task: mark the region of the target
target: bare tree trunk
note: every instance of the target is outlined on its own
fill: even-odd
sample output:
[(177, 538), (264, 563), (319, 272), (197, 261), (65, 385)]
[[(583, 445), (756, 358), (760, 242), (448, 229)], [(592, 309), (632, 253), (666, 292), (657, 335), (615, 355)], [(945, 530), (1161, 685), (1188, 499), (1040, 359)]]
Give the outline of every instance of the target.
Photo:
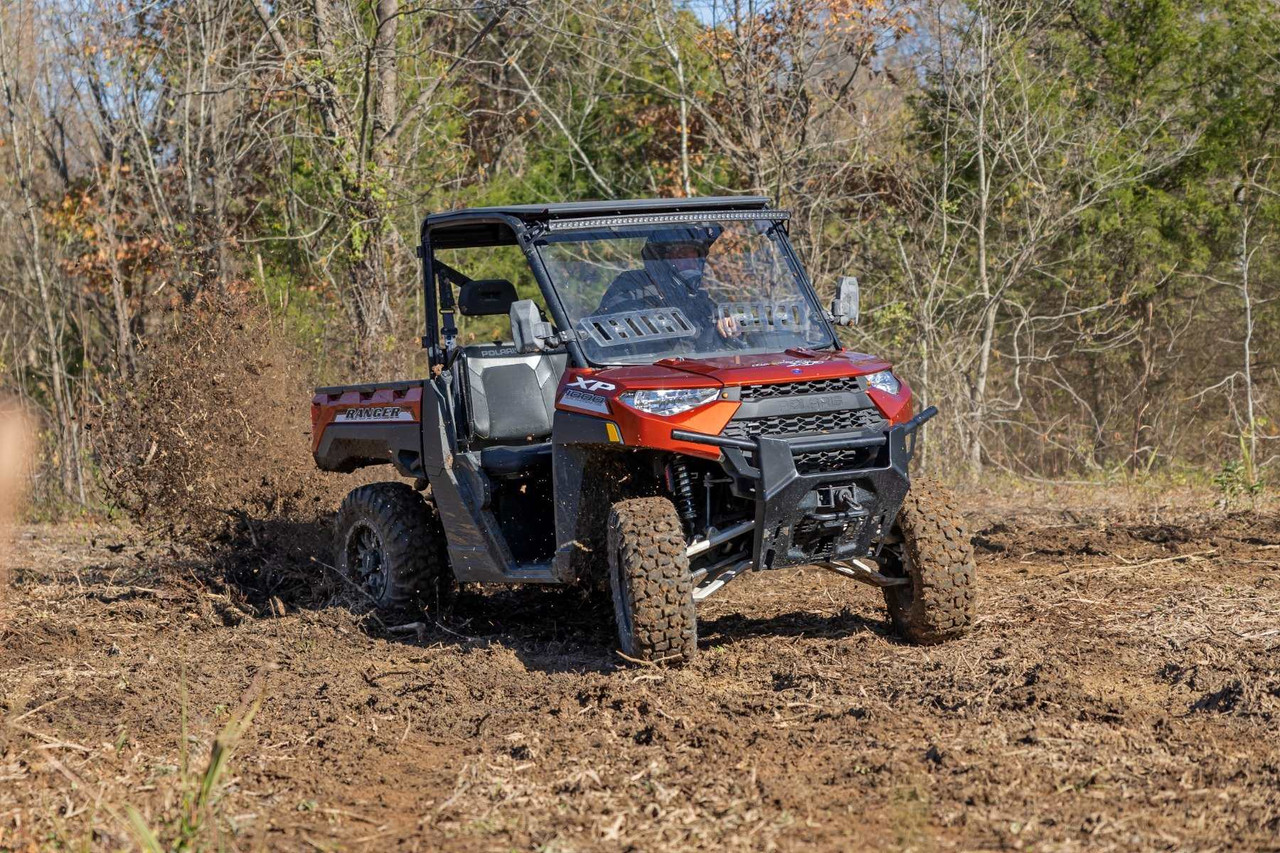
[(394, 162), (394, 142), (390, 135), (398, 117), (398, 83), (396, 50), (399, 25), (399, 0), (379, 0), (377, 7), (377, 29), (374, 42), (373, 61), (377, 79), (377, 93), (373, 124), (373, 160), (379, 170), (390, 170)]
[(131, 370), (132, 362), (131, 316), (117, 249), (119, 243), (116, 225), (116, 215), (118, 206), (119, 148), (113, 145), (113, 154), (108, 173), (111, 185), (107, 190), (111, 197), (102, 223), (107, 247), (108, 263), (110, 270), (110, 289), (112, 300), (112, 316), (114, 320), (115, 354), (114, 360), (117, 371), (124, 375)]
[(1243, 346), (1243, 368), (1246, 396), (1246, 426), (1248, 445), (1248, 458), (1246, 462), (1246, 473), (1250, 486), (1257, 482), (1255, 467), (1257, 455), (1257, 445), (1255, 403), (1255, 391), (1252, 369), (1252, 343), (1254, 330), (1253, 303), (1250, 287), (1250, 271), (1252, 255), (1249, 245), (1249, 238), (1253, 215), (1242, 188), (1240, 198), (1242, 214), (1239, 252), (1240, 286), (1244, 309), (1245, 332)]
[[(1141, 455), (1144, 448), (1143, 442), (1144, 418), (1152, 403), (1150, 395), (1150, 381), (1154, 368), (1154, 361), (1152, 349), (1152, 334), (1154, 322), (1154, 302), (1148, 298), (1143, 309), (1142, 326), (1143, 332), (1138, 342), (1141, 371), (1136, 394), (1140, 404), (1135, 413), (1134, 418), (1130, 470), (1133, 475), (1139, 471)], [(1152, 447), (1147, 456), (1148, 464), (1155, 454)]]
[[(376, 7), (376, 28), (372, 53), (373, 86), (367, 88), (364, 97), (372, 100), (372, 127), (368, 167), (362, 154), (353, 194), (358, 220), (355, 225), (365, 236), (364, 245), (356, 247), (356, 255), (351, 268), (352, 282), (359, 308), (360, 334), (364, 361), (370, 361), (377, 349), (375, 340), (389, 328), (391, 319), (390, 286), (387, 265), (390, 254), (385, 189), (391, 185), (391, 175), (395, 162), (395, 141), (391, 133), (396, 124), (398, 109), (398, 89), (396, 43), (399, 25), (399, 0), (378, 0)], [(327, 1), (317, 0), (317, 9)]]
[(62, 300), (56, 300), (46, 273), (41, 224), (37, 212), (37, 204), (32, 194), (32, 171), (24, 135), (17, 125), (17, 110), (23, 99), (17, 89), (17, 81), (11, 76), (5, 44), (4, 18), (0, 15), (0, 89), (3, 93), (3, 107), (7, 121), (12, 161), (20, 188), (29, 245), (27, 264), (36, 282), (42, 327), (48, 352), (53, 411), (59, 435), (60, 478), (63, 492), (83, 505), (86, 501), (81, 462), (80, 439), (73, 395), (70, 386), (62, 344), (62, 334), (54, 314), (54, 304), (62, 304)]
[(678, 99), (680, 142), (680, 162), (682, 187), (685, 197), (693, 197), (690, 175), (689, 152), (689, 126), (687, 85), (683, 59), (677, 44), (669, 37), (656, 1), (651, 0), (651, 8), (655, 24), (660, 40), (673, 61), (678, 85)]
[(987, 108), (990, 96), (990, 23), (985, 13), (981, 25), (979, 58), (981, 86), (978, 105), (976, 151), (978, 173), (977, 250), (977, 269), (980, 295), (983, 301), (982, 334), (978, 356), (978, 363), (972, 386), (971, 397), (973, 422), (969, 450), (969, 468), (972, 476), (979, 476), (982, 468), (982, 430), (986, 414), (987, 388), (997, 315), (997, 303), (993, 296), (990, 280), (987, 245), (991, 182), (987, 159)]

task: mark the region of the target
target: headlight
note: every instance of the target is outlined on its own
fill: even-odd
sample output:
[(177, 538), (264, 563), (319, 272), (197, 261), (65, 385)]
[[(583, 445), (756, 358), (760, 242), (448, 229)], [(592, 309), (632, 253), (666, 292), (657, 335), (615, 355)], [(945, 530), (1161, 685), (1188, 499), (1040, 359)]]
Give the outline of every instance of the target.
[(619, 398), (626, 405), (649, 414), (667, 416), (679, 414), (696, 408), (714, 400), (719, 394), (719, 388), (694, 388), (696, 389), (642, 390), (623, 393)]
[(901, 386), (899, 380), (895, 377), (891, 371), (881, 371), (868, 375), (866, 378), (869, 386), (876, 389), (895, 396), (899, 393)]

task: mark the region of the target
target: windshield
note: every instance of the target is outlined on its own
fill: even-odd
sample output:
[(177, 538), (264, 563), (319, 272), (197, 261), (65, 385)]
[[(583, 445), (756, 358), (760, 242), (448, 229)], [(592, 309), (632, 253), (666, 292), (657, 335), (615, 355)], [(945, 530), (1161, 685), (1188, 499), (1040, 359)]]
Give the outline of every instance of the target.
[(656, 226), (600, 228), (545, 235), (536, 247), (589, 361), (600, 364), (649, 363), (665, 357), (701, 357), (779, 352), (796, 347), (829, 347), (836, 344), (812, 294), (789, 258), (784, 235), (776, 222), (761, 220), (710, 221)]

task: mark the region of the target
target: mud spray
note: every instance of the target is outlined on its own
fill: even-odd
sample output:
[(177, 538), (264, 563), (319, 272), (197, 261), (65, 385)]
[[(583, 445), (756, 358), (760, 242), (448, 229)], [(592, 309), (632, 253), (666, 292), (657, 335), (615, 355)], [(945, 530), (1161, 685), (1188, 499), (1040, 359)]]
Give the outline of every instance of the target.
[[(195, 306), (177, 326), (141, 353), (135, 377), (112, 387), (100, 414), (95, 445), (106, 497), (150, 535), (162, 535), (187, 547), (197, 558), (195, 567), (234, 582), (251, 598), (311, 596), (320, 593), (329, 549), (329, 520), (346, 490), (355, 485), (349, 477), (318, 472), (310, 455), (309, 405), (313, 374), (307, 358), (267, 317), (241, 301), (228, 297)], [(181, 565), (174, 570), (185, 572), (193, 566)]]

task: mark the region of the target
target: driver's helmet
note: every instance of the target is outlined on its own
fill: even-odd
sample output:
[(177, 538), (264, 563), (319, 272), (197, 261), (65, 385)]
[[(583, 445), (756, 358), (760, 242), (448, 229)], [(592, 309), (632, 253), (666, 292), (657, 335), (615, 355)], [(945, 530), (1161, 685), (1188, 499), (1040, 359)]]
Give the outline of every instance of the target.
[(655, 231), (650, 234), (641, 252), (646, 267), (659, 275), (665, 275), (691, 289), (696, 287), (702, 276), (710, 244), (714, 237), (705, 227), (684, 227)]

